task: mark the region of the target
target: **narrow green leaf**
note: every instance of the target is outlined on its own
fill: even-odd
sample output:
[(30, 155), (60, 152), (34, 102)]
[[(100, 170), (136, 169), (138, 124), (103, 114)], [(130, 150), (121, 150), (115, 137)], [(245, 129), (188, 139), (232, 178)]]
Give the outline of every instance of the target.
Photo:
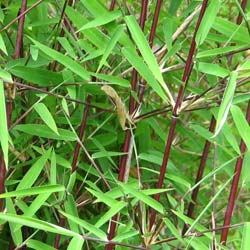
[[(239, 156), (241, 153), (239, 147), (238, 142), (235, 137), (233, 133), (232, 134), (232, 130), (229, 125), (225, 123), (223, 128), (222, 133), (223, 133), (225, 137), (228, 142), (237, 153)], [(231, 107), (232, 108), (233, 104)]]
[(200, 51), (202, 52), (197, 53), (196, 58), (210, 57), (214, 57), (214, 56), (226, 54), (232, 52), (245, 48), (246, 46), (241, 45), (239, 46), (230, 46), (219, 48), (212, 49), (206, 50)]
[(212, 0), (214, 1), (209, 1), (210, 3), (208, 7), (207, 7), (200, 26), (197, 33), (196, 39), (196, 43), (199, 45), (201, 45), (205, 40), (215, 20), (215, 19), (220, 7), (220, 0)]
[(36, 46), (32, 45), (30, 47), (30, 52), (31, 56), (34, 61), (37, 61), (39, 53), (39, 51)]
[[(35, 187), (31, 187), (24, 189), (20, 189), (19, 186), (22, 183), (20, 183), (16, 191), (7, 192), (2, 194), (0, 194), (0, 198), (20, 197), (24, 196), (28, 196), (42, 194), (47, 193), (45, 194), (50, 194), (56, 192), (60, 192), (65, 191), (65, 187), (61, 185), (50, 185)], [(28, 186), (32, 186), (32, 184), (30, 185), (26, 185)], [(34, 163), (33, 167), (35, 165)], [(31, 174), (28, 175), (31, 176)], [(22, 184), (23, 186), (25, 185), (23, 184)], [(26, 178), (28, 177), (23, 177)], [(41, 160), (40, 158), (39, 160)]]
[(78, 32), (82, 31), (86, 29), (93, 28), (103, 25), (104, 25), (113, 21), (117, 19), (122, 15), (121, 11), (113, 11), (103, 14), (103, 16), (100, 12), (100, 16), (99, 16), (93, 20), (89, 22), (82, 27), (76, 32)]
[[(26, 216), (33, 217), (38, 210), (42, 207), (47, 199), (48, 199), (52, 192), (50, 190), (46, 190), (48, 191), (40, 194), (33, 200), (31, 205), (24, 211), (23, 216)], [(16, 225), (15, 231), (19, 230), (21, 227), (21, 225)], [(62, 185), (63, 189), (62, 189), (58, 191), (62, 191), (66, 190), (64, 188)], [(53, 192), (57, 192), (57, 190), (51, 190), (53, 191)]]
[(76, 141), (77, 138), (76, 138), (75, 134), (71, 131), (63, 129), (58, 129), (58, 131), (59, 135), (58, 135), (49, 129), (46, 125), (36, 124), (20, 124), (22, 125), (18, 125), (13, 129), (32, 135), (47, 138), (58, 140), (72, 141)]
[(53, 117), (48, 109), (44, 104), (40, 102), (41, 103), (37, 103), (33, 106), (35, 110), (44, 122), (44, 123), (48, 125), (48, 127), (58, 135), (59, 135), (57, 127)]
[(116, 214), (120, 212), (127, 204), (124, 202), (116, 202), (106, 213), (102, 214), (99, 220), (95, 223), (95, 227), (99, 228), (100, 227), (106, 223), (108, 221)]
[(36, 229), (46, 231), (44, 232), (49, 232), (62, 235), (73, 237), (78, 236), (80, 236), (76, 233), (59, 226), (49, 223), (45, 221), (40, 220), (29, 217), (7, 213), (0, 213), (0, 219), (4, 221), (12, 222)]
[(128, 185), (121, 183), (119, 183), (119, 184), (123, 190), (129, 193), (133, 196), (137, 198), (157, 211), (162, 214), (164, 214), (164, 209), (162, 205), (157, 201), (153, 198), (145, 194), (140, 190), (133, 188)]
[(133, 49), (129, 48), (124, 48), (123, 50), (122, 48), (122, 53), (126, 58), (128, 61), (139, 73), (147, 82), (153, 89), (162, 99), (162, 100), (167, 101), (167, 99), (166, 95), (161, 87), (155, 79), (154, 75), (152, 73), (149, 69), (145, 64), (141, 57), (139, 57), (137, 53)]
[(92, 158), (95, 159), (109, 157), (116, 156), (120, 156), (125, 154), (127, 153), (119, 152), (105, 151), (106, 152), (102, 151), (104, 152), (97, 152), (93, 154), (92, 153)]
[(62, 103), (61, 101), (62, 107), (65, 113), (69, 116), (70, 116), (69, 110), (68, 107), (67, 102), (65, 98), (62, 98)]
[(49, 157), (51, 150), (49, 149), (33, 164), (22, 179), (18, 185), (16, 189), (16, 191), (20, 191), (22, 189), (29, 189), (35, 182), (43, 169), (46, 162)]
[(241, 250), (248, 250), (250, 245), (250, 236), (249, 238), (250, 232), (250, 222), (246, 222), (244, 225), (243, 233), (243, 237), (241, 245)]
[(88, 71), (86, 71), (84, 67), (83, 67), (79, 64), (67, 56), (64, 55), (52, 49), (29, 37), (30, 40), (44, 53), (48, 56), (57, 61), (69, 69), (77, 75), (81, 77), (83, 79), (87, 81), (90, 79), (90, 75)]
[(57, 249), (51, 246), (49, 246), (49, 245), (37, 240), (30, 239), (26, 241), (26, 243), (27, 247), (35, 250), (55, 250)]
[(230, 110), (235, 124), (238, 131), (241, 137), (245, 143), (249, 151), (250, 149), (250, 128), (242, 111), (238, 106), (234, 105), (232, 105)]
[(245, 38), (250, 36), (249, 35), (247, 28), (244, 27), (230, 21), (229, 22), (227, 18), (216, 17), (215, 21), (213, 24), (213, 29), (223, 34), (229, 38), (230, 38), (230, 41), (236, 41), (239, 43), (249, 44), (249, 41)]
[(105, 240), (107, 239), (106, 234), (107, 233), (105, 233), (97, 227), (83, 220), (78, 217), (73, 216), (64, 212), (60, 211), (61, 214), (70, 220), (79, 225), (85, 229), (89, 232), (93, 234), (99, 238)]
[(121, 203), (125, 204), (124, 203), (123, 201), (118, 201), (108, 195), (105, 194), (89, 188), (86, 188), (87, 190), (97, 198), (98, 198), (99, 203), (100, 202), (102, 202), (111, 207), (117, 203)]
[(97, 73), (99, 74), (93, 74), (99, 79), (101, 79), (106, 81), (108, 81), (101, 84), (109, 84), (109, 85), (111, 84), (118, 85), (122, 87), (128, 87), (126, 88), (130, 87), (130, 82), (127, 80), (117, 76), (111, 75), (101, 74)]
[(222, 67), (217, 64), (208, 63), (200, 62), (196, 65), (198, 66), (198, 71), (208, 74), (213, 75), (220, 77), (224, 77), (223, 78), (229, 75), (230, 73), (230, 71)]
[[(21, 229), (17, 230), (16, 231), (17, 224), (14, 222), (9, 222), (10, 231), (13, 241), (16, 245), (18, 245), (22, 244), (23, 240), (22, 233)], [(6, 201), (6, 208), (8, 213), (16, 214), (16, 211), (13, 203), (11, 199), (9, 198), (7, 198)]]
[(52, 149), (50, 160), (50, 184), (52, 185), (56, 185), (57, 183), (57, 162), (56, 155), (54, 149)]
[(67, 248), (67, 250), (71, 250), (82, 249), (82, 247), (84, 243), (84, 239), (82, 237), (76, 236), (72, 238)]
[(102, 66), (106, 64), (106, 61), (109, 56), (117, 43), (123, 31), (123, 26), (119, 25), (121, 26), (118, 26), (110, 40), (110, 41), (107, 45), (107, 46), (104, 51), (103, 55), (101, 59), (98, 67), (97, 72), (99, 72), (99, 71), (102, 67)]
[(180, 233), (176, 227), (170, 220), (171, 219), (165, 218), (163, 218), (163, 220), (169, 230), (170, 230), (174, 237), (175, 237), (180, 241), (178, 242), (183, 242), (183, 240), (180, 234)]
[(74, 50), (68, 40), (64, 37), (57, 37), (57, 39), (60, 43), (64, 49), (68, 54), (68, 55), (74, 59), (78, 57), (77, 56), (74, 51)]
[[(64, 206), (66, 214), (68, 214), (77, 218), (79, 217), (76, 205), (76, 203), (72, 194), (68, 194), (65, 203), (64, 201)], [(79, 233), (79, 228), (78, 224), (68, 218), (68, 223), (71, 231), (73, 231), (77, 233)]]
[(136, 44), (144, 60), (148, 66), (150, 71), (152, 72), (154, 76), (160, 84), (168, 96), (168, 97), (172, 105), (174, 102), (172, 96), (166, 84), (165, 83), (158, 64), (156, 59), (144, 35), (134, 16), (125, 16), (125, 21), (132, 36), (132, 37)]
[(0, 68), (0, 81), (2, 79), (10, 83), (14, 82), (13, 81), (11, 75), (6, 71)]
[(29, 82), (43, 86), (45, 85), (52, 84), (58, 84), (63, 82), (62, 74), (54, 72), (52, 72), (48, 70), (40, 68), (35, 68), (24, 66), (16, 66), (9, 69), (9, 70), (12, 74)]
[(0, 50), (2, 50), (7, 56), (8, 54), (4, 41), (2, 36), (0, 32)]
[(195, 219), (194, 221), (188, 229), (186, 233), (187, 235), (192, 230), (204, 214), (217, 198), (222, 192), (229, 183), (232, 180), (233, 176), (227, 180), (224, 184), (217, 192), (214, 196), (205, 207), (199, 214)]
[(5, 101), (4, 84), (2, 80), (0, 80), (0, 139), (1, 147), (3, 152), (5, 164), (8, 169), (8, 137), (9, 137), (7, 120), (6, 109)]
[(217, 136), (222, 128), (227, 118), (227, 116), (231, 106), (237, 82), (236, 83), (237, 77), (238, 75), (236, 71), (232, 71), (234, 72), (231, 72), (228, 82), (228, 83), (224, 92), (221, 105), (220, 106), (217, 118), (216, 126), (214, 136), (213, 134), (213, 138)]

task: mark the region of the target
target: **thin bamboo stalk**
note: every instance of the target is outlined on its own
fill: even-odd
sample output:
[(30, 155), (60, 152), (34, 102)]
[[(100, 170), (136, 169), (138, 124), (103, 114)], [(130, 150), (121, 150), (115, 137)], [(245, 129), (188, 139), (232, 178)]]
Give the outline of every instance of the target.
[[(121, 156), (120, 164), (119, 165), (119, 169), (118, 180), (123, 182), (124, 180), (126, 169), (127, 162), (128, 158), (128, 153), (130, 148), (132, 136), (130, 130), (126, 130), (125, 140), (123, 146), (123, 151), (125, 154)], [(147, 14), (148, 0), (143, 0), (141, 5), (141, 9), (140, 18), (139, 24), (142, 30), (144, 30)], [(116, 222), (119, 216), (116, 214), (111, 220), (109, 229), (108, 238), (110, 240), (112, 240), (115, 234), (116, 228)], [(131, 90), (136, 92), (138, 76), (137, 70), (133, 69), (131, 81)], [(132, 115), (137, 105), (135, 104), (135, 100), (132, 95), (130, 95), (129, 110), (129, 114)], [(111, 244), (107, 244), (105, 248), (107, 250), (112, 250), (115, 246)]]
[[(202, 179), (207, 159), (211, 144), (208, 140), (206, 140), (203, 152), (201, 159), (200, 165), (198, 170), (196, 179), (195, 184), (199, 182)], [(199, 186), (197, 186), (193, 191), (191, 197), (192, 201), (189, 203), (187, 215), (188, 217), (192, 218), (193, 216), (194, 211), (199, 191)], [(216, 121), (214, 117), (212, 117), (209, 130), (210, 132), (214, 132)], [(236, 23), (239, 24), (242, 22), (242, 15), (239, 13)], [(241, 7), (244, 11), (246, 7), (246, 0), (243, 0), (241, 4)], [(185, 223), (182, 233), (184, 235), (188, 228), (188, 227)], [(243, 50), (238, 50), (240, 51), (236, 51), (237, 54)], [(230, 52), (231, 60), (233, 54), (231, 53)]]
[[(174, 134), (179, 114), (178, 110), (183, 100), (184, 94), (185, 89), (188, 83), (189, 78), (192, 70), (193, 64), (193, 57), (196, 47), (196, 43), (195, 41), (196, 35), (207, 7), (208, 0), (203, 0), (201, 9), (198, 20), (196, 25), (194, 34), (192, 40), (185, 68), (182, 79), (183, 83), (179, 90), (177, 98), (172, 115), (169, 132), (165, 149), (164, 156), (162, 164), (158, 181), (157, 186), (157, 188), (162, 188), (163, 183), (169, 158), (172, 144), (174, 138)], [(152, 209), (150, 220), (149, 227), (151, 230), (155, 222), (156, 216), (156, 211)], [(160, 194), (157, 194), (154, 196), (155, 200), (159, 201), (160, 199)]]
[[(82, 141), (86, 126), (88, 116), (90, 108), (89, 104), (91, 103), (92, 97), (91, 95), (88, 95), (86, 99), (86, 105), (83, 116), (81, 124), (79, 131), (79, 137), (80, 141)], [(78, 142), (75, 147), (74, 153), (73, 156), (72, 167), (71, 169), (72, 173), (76, 171), (77, 167), (77, 162), (79, 155), (79, 153), (81, 146)]]
[[(229, 198), (227, 208), (225, 213), (224, 222), (223, 226), (226, 227), (222, 229), (222, 230), (220, 242), (224, 245), (226, 245), (228, 236), (229, 228), (226, 226), (230, 225), (231, 220), (233, 212), (235, 205), (237, 191), (240, 177), (244, 158), (244, 155), (246, 151), (246, 145), (243, 140), (241, 140), (240, 145), (240, 150), (241, 154), (238, 158), (235, 166), (234, 175), (232, 182)], [(249, 125), (250, 123), (250, 102), (249, 100), (246, 115), (246, 119), (247, 121)]]
[[(201, 158), (200, 163), (197, 174), (195, 182), (195, 184), (199, 182), (202, 179), (208, 156), (211, 144), (212, 143), (208, 140), (206, 140), (205, 144)], [(193, 217), (194, 210), (198, 195), (200, 186), (198, 185), (193, 191), (191, 195), (191, 199), (193, 200), (189, 203), (188, 209), (187, 216), (191, 218)], [(211, 120), (209, 130), (210, 132), (214, 132), (216, 121), (214, 117), (212, 117)], [(185, 224), (182, 232), (183, 236), (185, 234), (188, 228), (187, 224)]]

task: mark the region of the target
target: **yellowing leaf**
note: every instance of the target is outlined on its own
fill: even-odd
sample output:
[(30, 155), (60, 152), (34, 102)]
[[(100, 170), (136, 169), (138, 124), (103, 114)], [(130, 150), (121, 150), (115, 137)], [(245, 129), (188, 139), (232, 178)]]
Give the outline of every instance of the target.
[(125, 122), (126, 124), (126, 119), (128, 115), (127, 111), (126, 110), (125, 106), (121, 99), (117, 93), (111, 86), (105, 85), (100, 88), (110, 97), (111, 97), (114, 102), (115, 102), (117, 113), (119, 120), (121, 126), (124, 131), (126, 129)]

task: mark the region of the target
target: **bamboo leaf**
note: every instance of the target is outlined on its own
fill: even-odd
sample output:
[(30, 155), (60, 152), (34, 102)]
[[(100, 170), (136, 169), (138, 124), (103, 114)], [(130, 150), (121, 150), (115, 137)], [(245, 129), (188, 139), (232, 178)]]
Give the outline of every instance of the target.
[(250, 150), (250, 128), (242, 111), (238, 106), (234, 105), (232, 105), (230, 110), (235, 124), (238, 131), (241, 137), (245, 143), (248, 149)]
[[(41, 194), (45, 194), (43, 193), (50, 194), (56, 192), (60, 192), (65, 191), (65, 187), (61, 185), (45, 185), (47, 186), (31, 187), (24, 189), (20, 189), (18, 185), (18, 187), (16, 191), (7, 192), (2, 194), (0, 194), (0, 198), (20, 197), (25, 196), (29, 196)], [(23, 184), (21, 185), (19, 184), (21, 187), (25, 185)], [(31, 174), (28, 175), (31, 176)], [(28, 185), (26, 186), (31, 186), (29, 185)], [(41, 160), (40, 158), (39, 160)], [(26, 176), (25, 178), (27, 178)]]
[(79, 64), (67, 56), (64, 55), (60, 53), (53, 49), (52, 49), (29, 37), (29, 38), (41, 51), (54, 60), (58, 61), (60, 63), (70, 70), (83, 79), (87, 81), (90, 79), (90, 75), (88, 71), (87, 71)]
[(84, 239), (81, 237), (76, 236), (72, 238), (67, 248), (67, 250), (71, 250), (82, 249), (82, 247), (84, 243)]
[(162, 100), (167, 101), (168, 99), (166, 95), (161, 87), (155, 79), (154, 75), (152, 73), (149, 69), (145, 64), (141, 57), (137, 56), (139, 55), (132, 49), (127, 47), (122, 49), (122, 53), (126, 58), (128, 61), (139, 73), (147, 82), (153, 89), (162, 99)]
[(53, 84), (58, 84), (63, 82), (63, 79), (61, 74), (60, 73), (52, 72), (48, 70), (40, 68), (35, 68), (24, 66), (16, 66), (14, 67), (9, 69), (9, 70), (12, 74), (25, 80), (42, 86), (44, 85)]
[(250, 245), (250, 236), (249, 238), (250, 232), (250, 222), (246, 222), (244, 225), (243, 233), (243, 237), (241, 245), (241, 250), (248, 250), (248, 249)]
[[(18, 245), (22, 244), (23, 240), (22, 232), (21, 229), (16, 230), (17, 224), (14, 222), (9, 222), (10, 231), (13, 241), (16, 245)], [(9, 198), (6, 199), (6, 204), (7, 212), (10, 213), (16, 214), (16, 211), (13, 203), (11, 199)]]
[(53, 247), (40, 241), (32, 239), (30, 239), (26, 241), (26, 243), (27, 247), (28, 247), (35, 250), (55, 250), (57, 249)]
[(16, 191), (20, 191), (22, 189), (28, 189), (34, 184), (41, 172), (44, 167), (45, 164), (50, 155), (51, 150), (49, 149), (33, 164), (22, 179), (18, 185), (16, 189)]
[(236, 74), (238, 73), (234, 71), (232, 72), (231, 73), (228, 82), (228, 83), (224, 92), (221, 104), (219, 110), (218, 114), (217, 119), (216, 125), (215, 132), (212, 138), (216, 137), (219, 133), (223, 126), (227, 118), (228, 113), (230, 109), (232, 102), (236, 86), (236, 82), (238, 74)]
[(128, 27), (133, 39), (135, 42), (144, 60), (148, 66), (149, 69), (160, 84), (168, 96), (168, 97), (172, 104), (174, 103), (172, 96), (166, 84), (165, 83), (160, 70), (159, 66), (155, 57), (143, 33), (136, 20), (134, 16), (125, 16), (125, 21)]
[(221, 55), (236, 51), (242, 49), (246, 47), (245, 45), (240, 45), (238, 46), (230, 46), (219, 48), (212, 49), (200, 51), (201, 52), (197, 53), (196, 58), (213, 57), (219, 55)]
[(74, 133), (65, 129), (58, 129), (58, 131), (59, 135), (58, 135), (55, 133), (45, 125), (37, 124), (24, 124), (22, 125), (18, 125), (13, 129), (32, 135), (47, 138), (58, 140), (72, 141), (76, 141), (77, 138), (76, 137)]
[(102, 15), (102, 13), (100, 16), (89, 22), (80, 28), (77, 32), (83, 31), (83, 30), (96, 27), (103, 25), (104, 25), (113, 21), (121, 17), (122, 13), (119, 11), (111, 11), (113, 12), (109, 12)]
[(4, 41), (2, 36), (0, 32), (0, 50), (2, 50), (7, 56), (8, 54)]
[(126, 203), (124, 202), (116, 202), (106, 213), (102, 214), (102, 215), (99, 220), (95, 223), (95, 227), (99, 228), (100, 227), (106, 223), (108, 221), (116, 214), (120, 212), (126, 205)]
[(11, 75), (6, 71), (0, 68), (0, 81), (2, 79), (10, 83), (14, 82), (13, 81)]
[(49, 128), (54, 131), (57, 135), (59, 135), (57, 127), (53, 117), (48, 109), (45, 105), (46, 104), (40, 103), (36, 103), (34, 106), (35, 111), (37, 112), (40, 117), (41, 117), (45, 124), (47, 124)]
[(217, 64), (208, 63), (200, 62), (199, 62), (197, 66), (198, 66), (198, 69), (200, 72), (208, 74), (213, 75), (224, 78), (230, 74), (230, 71), (222, 67)]
[(107, 239), (106, 234), (107, 233), (105, 233), (97, 227), (83, 220), (78, 217), (73, 216), (62, 211), (60, 211), (61, 214), (70, 220), (79, 225), (85, 229), (99, 238), (105, 240)]
[(1, 147), (3, 152), (5, 164), (6, 168), (8, 168), (8, 136), (9, 138), (7, 119), (6, 108), (5, 101), (4, 84), (2, 80), (0, 78), (0, 139)]
[(68, 236), (72, 237), (79, 236), (78, 234), (62, 227), (49, 223), (45, 221), (40, 220), (29, 217), (7, 213), (0, 213), (0, 219), (4, 221), (12, 222), (36, 229), (57, 234)]
[(137, 198), (157, 211), (162, 214), (164, 214), (164, 209), (162, 205), (157, 201), (153, 198), (145, 194), (140, 190), (133, 188), (128, 185), (121, 183), (119, 183), (119, 184), (124, 191), (131, 194), (133, 196)]
[(107, 45), (107, 46), (104, 51), (103, 55), (101, 59), (98, 67), (97, 72), (99, 72), (99, 71), (102, 67), (102, 66), (106, 64), (106, 61), (109, 56), (117, 43), (123, 31), (123, 27), (122, 26), (118, 26), (110, 40), (110, 41)]
[(196, 43), (199, 45), (201, 45), (205, 40), (215, 20), (215, 19), (220, 7), (220, 0), (212, 0), (214, 1), (209, 1), (210, 3), (206, 10), (204, 15), (202, 19), (202, 21), (196, 36)]

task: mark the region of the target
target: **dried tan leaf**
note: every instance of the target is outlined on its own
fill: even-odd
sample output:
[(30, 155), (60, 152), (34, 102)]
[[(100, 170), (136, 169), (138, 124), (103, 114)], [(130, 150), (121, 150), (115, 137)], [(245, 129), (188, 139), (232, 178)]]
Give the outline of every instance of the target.
[(126, 125), (125, 127), (127, 116), (128, 118), (128, 114), (124, 104), (122, 101), (122, 100), (117, 93), (112, 87), (108, 85), (105, 85), (100, 88), (114, 101), (114, 102), (116, 106), (117, 115), (118, 115), (119, 122), (123, 130), (126, 130)]

